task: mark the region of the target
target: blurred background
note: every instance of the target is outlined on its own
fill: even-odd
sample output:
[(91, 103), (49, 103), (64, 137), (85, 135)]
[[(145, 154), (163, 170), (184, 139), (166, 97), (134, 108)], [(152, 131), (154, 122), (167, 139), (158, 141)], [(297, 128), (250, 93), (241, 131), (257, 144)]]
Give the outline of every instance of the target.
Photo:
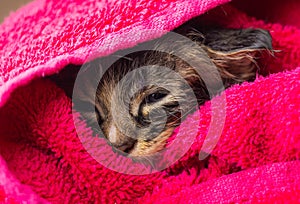
[(3, 22), (4, 18), (9, 15), (11, 11), (16, 11), (17, 9), (31, 1), (33, 0), (0, 0), (0, 23)]

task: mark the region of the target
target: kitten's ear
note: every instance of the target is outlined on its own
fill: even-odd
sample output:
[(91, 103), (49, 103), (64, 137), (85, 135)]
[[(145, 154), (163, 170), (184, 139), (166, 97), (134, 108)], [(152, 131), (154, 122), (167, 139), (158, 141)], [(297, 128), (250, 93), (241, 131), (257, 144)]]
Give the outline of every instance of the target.
[(261, 29), (210, 29), (205, 31), (201, 31), (201, 34), (197, 37), (202, 43), (204, 49), (215, 64), (218, 68), (225, 83), (225, 86), (230, 86), (231, 84), (238, 83), (245, 81), (254, 80), (257, 72), (258, 66), (257, 62), (266, 52), (271, 54), (272, 50), (272, 39), (270, 34), (268, 31)]

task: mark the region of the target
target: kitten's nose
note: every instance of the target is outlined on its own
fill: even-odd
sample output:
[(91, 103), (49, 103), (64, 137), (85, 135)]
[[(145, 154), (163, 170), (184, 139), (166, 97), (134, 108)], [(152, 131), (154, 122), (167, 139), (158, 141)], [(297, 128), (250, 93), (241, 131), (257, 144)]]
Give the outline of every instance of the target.
[(133, 149), (135, 145), (137, 140), (133, 138), (126, 136), (119, 131), (118, 130), (114, 125), (112, 125), (109, 132), (108, 137), (108, 139), (113, 146), (117, 149), (123, 152), (128, 153)]
[(133, 149), (136, 142), (137, 141), (131, 138), (128, 138), (127, 140), (120, 143), (114, 144), (112, 145), (116, 148), (121, 151), (127, 153), (131, 153), (129, 152)]

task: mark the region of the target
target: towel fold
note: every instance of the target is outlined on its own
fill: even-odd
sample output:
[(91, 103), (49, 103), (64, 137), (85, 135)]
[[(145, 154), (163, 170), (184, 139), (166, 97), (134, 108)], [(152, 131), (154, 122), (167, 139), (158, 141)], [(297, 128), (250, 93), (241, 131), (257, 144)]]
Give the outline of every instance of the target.
[[(283, 201), (292, 203), (299, 202), (300, 178), (298, 171), (300, 163), (300, 31), (296, 24), (283, 25), (285, 16), (278, 16), (279, 20), (276, 24), (276, 16), (272, 16), (272, 22), (267, 23), (249, 16), (238, 8), (243, 9), (243, 3), (227, 4), (228, 0), (217, 0), (151, 1), (141, 0), (99, 2), (95, 0), (88, 1), (58, 0), (37, 0), (22, 8), (8, 17), (0, 27), (0, 192), (0, 202), (15, 203), (26, 201), (30, 203), (122, 203), (126, 202), (147, 203), (198, 203), (261, 202)], [(275, 53), (261, 69), (261, 74), (255, 81), (233, 86), (201, 107), (199, 111), (189, 116), (179, 128), (186, 138), (191, 138), (191, 129), (198, 127), (196, 138), (187, 152), (176, 162), (164, 170), (150, 174), (134, 175), (117, 172), (97, 161), (96, 157), (106, 161), (112, 167), (121, 167), (126, 170), (139, 169), (139, 164), (128, 165), (128, 158), (113, 154), (102, 138), (95, 140), (94, 134), (77, 112), (72, 112), (72, 100), (66, 96), (64, 91), (46, 77), (59, 72), (68, 64), (82, 65), (87, 59), (105, 56), (119, 50), (129, 48), (159, 36), (202, 14), (202, 21), (210, 24), (233, 28), (261, 28), (269, 30), (272, 36)], [(226, 113), (225, 123), (220, 135), (214, 135), (214, 128), (218, 124), (218, 116), (212, 121), (212, 109), (217, 115)], [(139, 35), (139, 30), (148, 29), (162, 31), (149, 35)], [(212, 150), (203, 160), (199, 159), (199, 154)], [(226, 105), (217, 102), (226, 96)], [(190, 142), (183, 139), (179, 144), (183, 146)], [(218, 139), (216, 146), (212, 146), (213, 139)], [(137, 34), (128, 36), (128, 32)], [(287, 5), (290, 0), (281, 4)]]

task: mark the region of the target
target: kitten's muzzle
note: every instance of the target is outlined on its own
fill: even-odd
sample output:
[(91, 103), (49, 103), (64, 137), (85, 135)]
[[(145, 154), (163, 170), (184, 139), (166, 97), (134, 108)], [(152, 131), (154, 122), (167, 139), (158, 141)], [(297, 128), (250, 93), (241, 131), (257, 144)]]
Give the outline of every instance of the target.
[(112, 143), (113, 147), (120, 151), (124, 153), (128, 153), (127, 154), (131, 152), (134, 148), (135, 145), (137, 141), (131, 138), (127, 138), (129, 139), (125, 139), (127, 140), (120, 143)]
[(136, 139), (129, 137), (121, 133), (116, 127), (117, 126), (112, 125), (110, 128), (109, 134), (108, 135), (108, 139), (112, 146), (116, 149), (120, 151), (122, 152), (120, 153), (130, 153), (133, 149), (137, 141)]

